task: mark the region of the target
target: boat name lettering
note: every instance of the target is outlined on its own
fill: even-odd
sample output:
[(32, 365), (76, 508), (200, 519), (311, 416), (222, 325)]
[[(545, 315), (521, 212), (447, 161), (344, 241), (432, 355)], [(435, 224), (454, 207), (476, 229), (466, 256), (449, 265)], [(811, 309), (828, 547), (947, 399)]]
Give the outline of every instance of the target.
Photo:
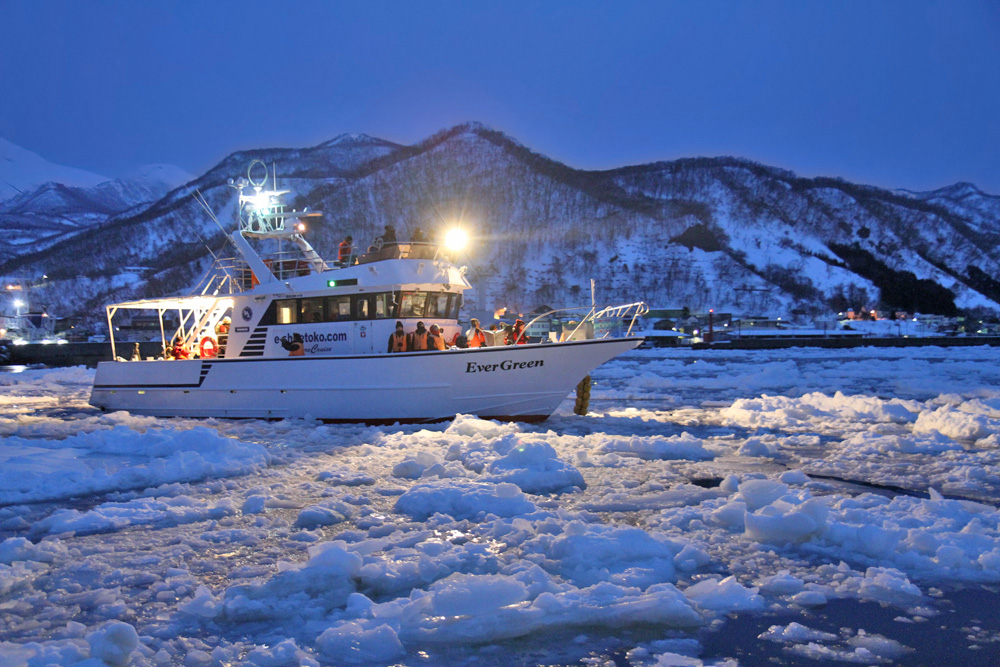
[(540, 367), (544, 365), (544, 360), (538, 360), (518, 362), (510, 360), (505, 360), (499, 363), (489, 364), (481, 364), (473, 362), (468, 362), (467, 365), (466, 373), (487, 372), (493, 372), (499, 370), (505, 371)]
[[(348, 337), (346, 332), (330, 333), (321, 333), (312, 332), (300, 334), (304, 343), (339, 342), (348, 342)], [(291, 342), (293, 338), (290, 334), (283, 337), (274, 336), (274, 344), (280, 344), (282, 341)]]

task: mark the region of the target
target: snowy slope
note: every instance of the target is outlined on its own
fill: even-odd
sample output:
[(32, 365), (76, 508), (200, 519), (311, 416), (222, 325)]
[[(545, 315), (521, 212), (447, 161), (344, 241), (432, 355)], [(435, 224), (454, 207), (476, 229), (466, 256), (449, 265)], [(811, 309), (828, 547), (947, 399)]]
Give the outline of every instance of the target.
[(106, 176), (101, 176), (84, 170), (53, 164), (36, 154), (0, 137), (0, 201), (4, 200), (35, 188), (47, 182), (54, 182), (69, 186), (88, 188), (108, 180)]
[[(73, 182), (89, 183), (87, 179), (75, 179), (72, 173), (46, 163), (34, 173), (53, 179), (67, 178), (67, 182), (50, 180), (0, 201), (0, 260), (8, 260), (27, 252), (39, 252), (80, 232), (100, 225), (114, 215), (130, 211), (143, 204), (160, 199), (170, 191), (193, 179), (190, 174), (173, 165), (149, 165), (123, 177), (112, 180), (95, 177), (100, 181), (93, 185), (71, 185), (66, 183)], [(31, 167), (31, 160), (16, 159), (18, 174), (26, 174), (24, 163)], [(21, 154), (12, 150), (15, 157)]]
[[(330, 256), (346, 233), (363, 243), (392, 223), (403, 237), (420, 228), (433, 231), (456, 223), (470, 228), (476, 241), (465, 259), (477, 289), (466, 296), (470, 309), (528, 311), (540, 305), (582, 305), (590, 302), (590, 279), (595, 279), (600, 302), (644, 300), (654, 306), (806, 317), (842, 311), (879, 308), (950, 314), (959, 309), (1000, 310), (1000, 229), (988, 220), (994, 198), (966, 187), (924, 195), (888, 191), (831, 178), (803, 179), (790, 172), (735, 158), (696, 158), (597, 172), (580, 171), (546, 158), (497, 131), (472, 122), (446, 130), (409, 147), (362, 135), (345, 135), (311, 148), (267, 148), (234, 153), (204, 174), (149, 205), (111, 215), (98, 229), (0, 265), (0, 273), (61, 267), (48, 302), (83, 315), (100, 311), (105, 300), (137, 298), (188, 289), (204, 271), (209, 253), (201, 239), (220, 249), (222, 232), (196, 202), (195, 191), (201, 192), (224, 225), (232, 222), (233, 192), (226, 181), (244, 175), (252, 159), (276, 167), (280, 186), (295, 192), (291, 205), (324, 212), (321, 220), (311, 225), (309, 240), (323, 255)], [(155, 267), (152, 282), (135, 284), (127, 292), (114, 288), (112, 276), (123, 264)]]

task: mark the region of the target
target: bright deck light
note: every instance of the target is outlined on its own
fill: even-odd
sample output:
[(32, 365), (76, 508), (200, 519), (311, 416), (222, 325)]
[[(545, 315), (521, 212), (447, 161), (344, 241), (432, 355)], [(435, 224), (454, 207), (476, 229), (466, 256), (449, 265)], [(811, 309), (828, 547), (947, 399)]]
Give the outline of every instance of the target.
[(264, 192), (258, 192), (253, 199), (253, 205), (257, 211), (267, 211), (271, 206), (271, 200), (270, 193)]
[(468, 239), (467, 233), (462, 228), (450, 228), (445, 235), (444, 244), (447, 249), (456, 251), (461, 250), (466, 246)]

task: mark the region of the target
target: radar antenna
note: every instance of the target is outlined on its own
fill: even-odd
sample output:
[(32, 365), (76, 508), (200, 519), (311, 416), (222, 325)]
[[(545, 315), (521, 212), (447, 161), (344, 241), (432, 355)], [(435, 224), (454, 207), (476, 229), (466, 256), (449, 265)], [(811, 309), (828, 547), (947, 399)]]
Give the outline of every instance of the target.
[(305, 259), (317, 273), (327, 269), (325, 263), (303, 236), (306, 218), (319, 217), (323, 213), (316, 211), (287, 209), (282, 197), (292, 191), (288, 190), (265, 189), (269, 179), (275, 184), (276, 174), (269, 176), (266, 163), (256, 158), (248, 166), (246, 178), (230, 179), (229, 185), (237, 191), (239, 201), (238, 216), (239, 226), (232, 238), (243, 251), (236, 237), (261, 239), (290, 240), (299, 248)]

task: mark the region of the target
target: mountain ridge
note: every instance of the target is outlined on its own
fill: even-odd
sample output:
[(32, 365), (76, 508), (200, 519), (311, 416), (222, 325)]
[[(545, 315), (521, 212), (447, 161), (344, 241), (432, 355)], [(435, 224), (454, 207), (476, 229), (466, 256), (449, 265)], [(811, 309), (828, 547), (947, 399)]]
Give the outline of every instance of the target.
[[(962, 182), (927, 193), (892, 191), (830, 177), (807, 178), (740, 157), (688, 158), (601, 170), (579, 170), (540, 154), (503, 133), (475, 122), (442, 130), (408, 147), (361, 134), (345, 134), (309, 148), (269, 148), (233, 152), (201, 175), (136, 209), (111, 215), (99, 226), (33, 251), (10, 257), (0, 265), (0, 274), (44, 272), (51, 276), (45, 297), (63, 313), (82, 316), (110, 301), (180, 292), (192, 286), (211, 260), (206, 244), (216, 251), (224, 244), (222, 232), (194, 200), (199, 191), (226, 226), (235, 214), (234, 194), (227, 181), (243, 174), (252, 158), (277, 166), (280, 187), (294, 190), (293, 207), (324, 211), (323, 221), (312, 227), (310, 241), (328, 258), (346, 233), (360, 240), (377, 236), (386, 224), (394, 224), (402, 235), (462, 220), (481, 241), (470, 262), (476, 288), (466, 295), (470, 307), (525, 312), (542, 303), (582, 301), (595, 277), (601, 300), (645, 300), (652, 305), (808, 316), (849, 308), (921, 308), (921, 293), (934, 310), (996, 312), (1000, 307), (1000, 231), (998, 198)], [(121, 266), (149, 266), (149, 274), (125, 280), (114, 278)]]

